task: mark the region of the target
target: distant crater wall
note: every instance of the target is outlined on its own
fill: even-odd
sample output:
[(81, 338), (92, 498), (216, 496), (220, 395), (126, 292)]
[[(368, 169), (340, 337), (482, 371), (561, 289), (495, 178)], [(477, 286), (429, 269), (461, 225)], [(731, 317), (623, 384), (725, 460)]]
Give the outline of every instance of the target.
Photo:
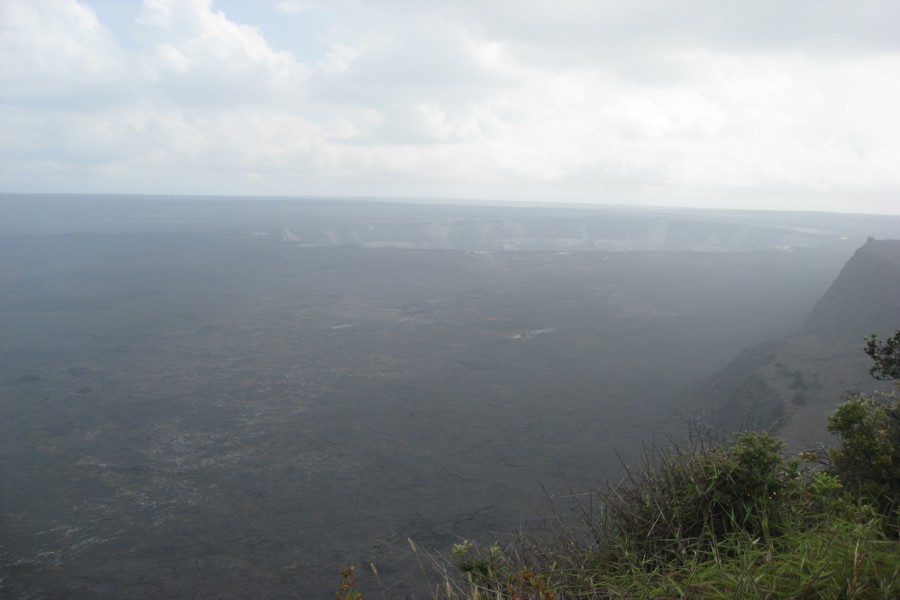
[(803, 329), (804, 333), (813, 335), (844, 338), (860, 338), (869, 334), (887, 335), (900, 326), (900, 240), (876, 240), (870, 237), (865, 245), (858, 249), (845, 266), (824, 296), (818, 301), (806, 320)]
[(884, 387), (868, 375), (869, 360), (863, 352), (863, 337), (872, 334), (887, 336), (900, 327), (900, 240), (869, 240), (851, 257), (827, 291), (810, 312), (800, 333), (748, 348), (723, 369), (711, 377), (695, 391), (698, 420), (723, 430), (777, 428), (793, 449), (814, 447), (826, 441), (825, 419), (850, 392), (873, 392)]

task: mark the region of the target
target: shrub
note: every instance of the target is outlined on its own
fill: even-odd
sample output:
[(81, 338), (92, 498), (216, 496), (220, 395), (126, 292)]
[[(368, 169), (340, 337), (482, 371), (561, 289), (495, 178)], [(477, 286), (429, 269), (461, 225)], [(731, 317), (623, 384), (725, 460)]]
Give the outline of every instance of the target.
[(872, 359), (874, 363), (869, 372), (875, 378), (881, 380), (900, 379), (900, 330), (897, 330), (891, 337), (883, 341), (874, 335), (865, 338), (866, 346), (864, 350)]
[(853, 490), (864, 500), (873, 502), (882, 514), (889, 517), (900, 505), (900, 399), (894, 394), (856, 395), (839, 405), (834, 414), (827, 419), (828, 430), (842, 437), (840, 445), (829, 450), (833, 471), (847, 488)]
[(783, 455), (784, 442), (768, 433), (747, 432), (739, 435), (733, 444), (693, 444), (686, 449), (677, 448), (669, 454), (654, 453), (638, 473), (630, 472), (623, 483), (600, 493), (606, 516), (604, 536), (626, 541), (628, 550), (644, 557), (664, 557), (678, 561), (686, 558), (686, 543), (696, 550), (710, 548), (726, 536), (741, 534), (766, 540), (779, 532), (787, 516), (785, 498), (799, 493), (799, 461), (787, 461)]

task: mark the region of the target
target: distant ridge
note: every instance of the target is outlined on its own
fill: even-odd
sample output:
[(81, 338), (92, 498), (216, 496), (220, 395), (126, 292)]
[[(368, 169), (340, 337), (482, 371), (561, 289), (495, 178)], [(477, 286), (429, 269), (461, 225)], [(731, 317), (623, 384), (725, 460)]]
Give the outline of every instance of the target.
[(814, 446), (829, 439), (824, 426), (825, 419), (848, 392), (883, 389), (884, 385), (868, 377), (869, 360), (862, 351), (866, 335), (874, 334), (885, 337), (900, 327), (900, 240), (876, 240), (870, 237), (851, 257), (827, 291), (811, 310), (800, 332), (746, 349), (730, 363), (700, 386), (695, 395), (698, 419), (724, 431), (775, 427), (794, 450)]
[(870, 237), (865, 244), (855, 252), (826, 293), (817, 303), (805, 321), (802, 333), (821, 336), (854, 337), (875, 333), (882, 336), (887, 335), (900, 325), (900, 240), (876, 240)]

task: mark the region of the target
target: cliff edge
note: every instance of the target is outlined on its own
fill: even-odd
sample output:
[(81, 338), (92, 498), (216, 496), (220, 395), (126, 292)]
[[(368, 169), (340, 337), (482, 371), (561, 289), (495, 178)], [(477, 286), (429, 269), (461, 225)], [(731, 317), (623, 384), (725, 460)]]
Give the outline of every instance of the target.
[(809, 313), (800, 332), (746, 349), (728, 365), (707, 380), (696, 393), (697, 418), (702, 422), (725, 431), (775, 427), (792, 449), (809, 448), (829, 439), (824, 420), (849, 393), (892, 388), (868, 376), (870, 360), (863, 351), (865, 336), (875, 334), (884, 339), (900, 327), (900, 240), (877, 240), (870, 238), (848, 261), (830, 287)]

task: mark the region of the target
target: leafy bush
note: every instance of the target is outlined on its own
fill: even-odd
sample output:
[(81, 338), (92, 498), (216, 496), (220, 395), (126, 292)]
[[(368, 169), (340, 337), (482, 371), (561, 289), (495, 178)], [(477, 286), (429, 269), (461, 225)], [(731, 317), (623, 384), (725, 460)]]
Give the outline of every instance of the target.
[(862, 499), (873, 502), (882, 514), (889, 517), (900, 507), (900, 399), (894, 394), (856, 395), (839, 405), (834, 414), (827, 419), (828, 430), (842, 437), (840, 445), (829, 450), (833, 470), (846, 487), (856, 492)]
[[(833, 463), (832, 470), (850, 490), (854, 492), (859, 500), (872, 503), (885, 518), (888, 529), (900, 532), (900, 400), (895, 393), (889, 394), (881, 393), (870, 395), (855, 393), (838, 406), (835, 413), (827, 419), (828, 430), (842, 437), (840, 446), (827, 451)], [(900, 379), (900, 329), (884, 342), (874, 335), (866, 338), (865, 353), (872, 358), (873, 364), (869, 372), (876, 380)]]
[(733, 444), (693, 444), (686, 449), (677, 448), (670, 454), (654, 453), (638, 473), (630, 472), (623, 483), (600, 493), (606, 518), (601, 536), (627, 542), (628, 552), (636, 552), (644, 558), (656, 557), (679, 561), (687, 558), (685, 543), (695, 550), (704, 550), (714, 546), (727, 536), (739, 533), (766, 540), (780, 531), (787, 517), (785, 498), (799, 493), (799, 461), (787, 461), (783, 455), (784, 442), (768, 433), (747, 432), (738, 436)]
[(869, 372), (874, 377), (879, 380), (900, 379), (900, 330), (897, 330), (892, 336), (883, 342), (875, 335), (865, 338), (866, 344), (865, 352), (872, 358), (874, 363)]

